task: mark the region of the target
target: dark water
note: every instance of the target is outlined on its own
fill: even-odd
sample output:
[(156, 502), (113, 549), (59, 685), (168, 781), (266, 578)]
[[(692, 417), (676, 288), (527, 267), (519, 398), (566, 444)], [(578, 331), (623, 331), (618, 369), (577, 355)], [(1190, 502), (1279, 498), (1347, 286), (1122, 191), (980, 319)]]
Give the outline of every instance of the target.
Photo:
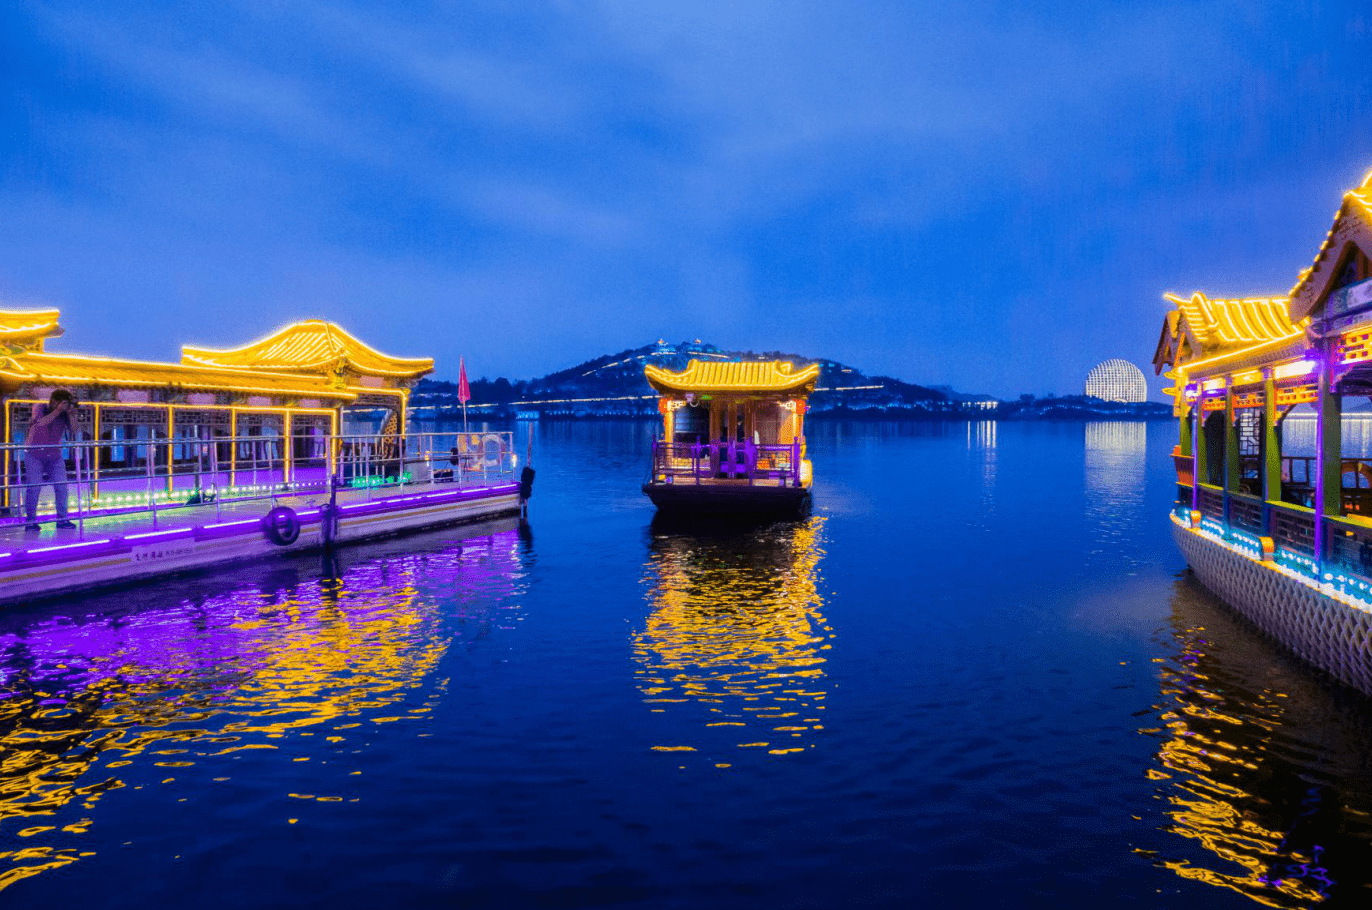
[(268, 564), (56, 605), (34, 606), (0, 616), (0, 902), (16, 906), (164, 907), (387, 906), (449, 907), (1366, 906), (1372, 899), (1372, 711), (1366, 698), (1328, 683), (1236, 620), (1189, 579), (1167, 533), (1172, 424), (816, 425), (811, 427), (818, 509), (808, 522), (714, 531), (661, 525), (639, 491), (650, 428), (628, 423), (547, 424), (538, 428), (532, 527), (498, 524), (465, 541), (454, 531), (346, 551), (330, 575), (314, 560)]

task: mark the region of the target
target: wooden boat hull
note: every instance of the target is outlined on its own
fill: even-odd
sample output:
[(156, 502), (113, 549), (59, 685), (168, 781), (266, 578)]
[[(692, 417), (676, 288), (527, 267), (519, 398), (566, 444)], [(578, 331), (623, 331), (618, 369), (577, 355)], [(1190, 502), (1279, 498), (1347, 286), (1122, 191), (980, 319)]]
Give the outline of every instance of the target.
[[(264, 529), (263, 517), (271, 504), (264, 504), (263, 516), (66, 543), (54, 539), (51, 546), (0, 554), (0, 603), (22, 602), (150, 579), (181, 572), (322, 549), (325, 544), (325, 513), (320, 507), (301, 509), (297, 514), (299, 533), (290, 544), (278, 544)], [(334, 545), (517, 514), (520, 509), (519, 484), (507, 483), (488, 487), (407, 493), (339, 504)]]
[(1368, 604), (1327, 583), (1321, 583), (1226, 544), (1212, 534), (1188, 527), (1173, 515), (1173, 537), (1198, 581), (1251, 623), (1304, 660), (1365, 693), (1372, 694), (1372, 612)]
[(742, 514), (788, 516), (805, 514), (812, 505), (812, 495), (810, 486), (732, 485), (645, 483), (642, 489), (660, 511), (707, 514)]

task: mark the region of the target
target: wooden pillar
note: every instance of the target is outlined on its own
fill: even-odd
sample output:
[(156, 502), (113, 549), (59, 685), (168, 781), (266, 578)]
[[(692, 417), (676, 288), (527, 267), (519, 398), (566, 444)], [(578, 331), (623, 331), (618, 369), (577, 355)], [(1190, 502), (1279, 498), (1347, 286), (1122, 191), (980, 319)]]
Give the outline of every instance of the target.
[(1281, 478), (1281, 447), (1278, 409), (1275, 401), (1276, 393), (1272, 369), (1266, 369), (1263, 390), (1264, 401), (1263, 420), (1264, 446), (1263, 483), (1263, 499), (1268, 502), (1280, 501), (1282, 497)]
[(1193, 438), (1195, 449), (1195, 458), (1194, 462), (1196, 499), (1195, 508), (1199, 508), (1199, 493), (1200, 483), (1209, 483), (1209, 465), (1212, 455), (1209, 451), (1205, 429), (1205, 424), (1208, 414), (1204, 406), (1205, 399), (1203, 394), (1197, 397), (1194, 407), (1194, 415), (1195, 427)]
[(101, 406), (96, 402), (93, 406), (93, 440), (95, 444), (92, 448), (91, 481), (91, 497), (99, 497), (99, 485), (100, 467), (102, 447), (101, 442)]
[(175, 425), (175, 406), (168, 404), (167, 433), (168, 443), (166, 447), (168, 468), (166, 487), (169, 494), (174, 490), (174, 446), (173, 442)]
[(1198, 397), (1195, 403), (1191, 405), (1186, 417), (1190, 431), (1190, 449), (1192, 456), (1192, 471), (1193, 477), (1191, 503), (1191, 508), (1197, 511), (1200, 507), (1200, 484), (1204, 475), (1203, 450), (1203, 410), (1201, 401)]
[(230, 408), (230, 433), (229, 486), (231, 489), (236, 483), (236, 458), (238, 449), (237, 430), (237, 418), (238, 414), (236, 409)]
[(1340, 516), (1342, 507), (1341, 424), (1341, 397), (1333, 391), (1329, 358), (1326, 350), (1320, 360), (1317, 410), (1316, 489), (1314, 508), (1314, 546), (1317, 573), (1326, 558), (1326, 516)]
[(1223, 472), (1223, 519), (1227, 535), (1232, 528), (1231, 521), (1231, 494), (1238, 489), (1241, 474), (1238, 435), (1235, 419), (1234, 396), (1232, 377), (1226, 377), (1226, 382), (1223, 436), (1224, 455)]
[[(289, 484), (293, 478), (294, 430), (293, 412), (286, 410), (282, 419), (284, 435), (283, 446), (283, 483)], [(399, 435), (398, 440), (398, 449), (403, 443), (403, 435)], [(403, 426), (403, 415), (397, 422), (398, 427)], [(403, 474), (403, 458), (399, 469)]]
[[(1189, 408), (1182, 413), (1179, 422), (1179, 453), (1193, 453), (1191, 414)], [(1185, 408), (1185, 399), (1183, 390), (1182, 397), (1182, 404)]]

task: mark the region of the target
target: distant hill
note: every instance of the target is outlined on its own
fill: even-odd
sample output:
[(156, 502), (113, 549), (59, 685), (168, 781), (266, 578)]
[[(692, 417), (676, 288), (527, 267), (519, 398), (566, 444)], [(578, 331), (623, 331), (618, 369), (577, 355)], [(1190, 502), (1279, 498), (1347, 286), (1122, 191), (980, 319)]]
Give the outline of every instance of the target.
[[(469, 407), (478, 413), (511, 416), (516, 412), (546, 416), (648, 416), (657, 414), (656, 398), (643, 373), (647, 363), (670, 370), (683, 370), (691, 359), (788, 361), (798, 366), (820, 363), (821, 374), (810, 402), (811, 411), (855, 415), (880, 414), (922, 416), (949, 416), (994, 404), (994, 400), (981, 396), (960, 396), (947, 390), (932, 389), (884, 376), (870, 376), (847, 364), (781, 352), (730, 351), (699, 341), (671, 344), (662, 341), (642, 347), (604, 355), (537, 379), (512, 381), (506, 379), (470, 381), (472, 397)], [(410, 403), (418, 412), (460, 413), (456, 382), (423, 380), (415, 390)]]
[[(1160, 404), (1123, 405), (1080, 396), (1039, 398), (1024, 396), (1006, 403), (985, 395), (962, 394), (946, 386), (930, 388), (879, 375), (869, 375), (847, 364), (789, 353), (725, 350), (699, 340), (672, 344), (660, 342), (599, 357), (532, 380), (482, 379), (470, 382), (472, 417), (511, 419), (517, 416), (562, 417), (644, 417), (657, 415), (657, 397), (644, 377), (645, 364), (681, 371), (691, 359), (788, 361), (798, 366), (820, 363), (821, 374), (809, 403), (812, 413), (831, 416), (956, 419), (1015, 419), (1144, 418), (1170, 415), (1170, 406)], [(411, 396), (411, 408), (421, 416), (453, 416), (461, 413), (456, 382), (424, 379)]]

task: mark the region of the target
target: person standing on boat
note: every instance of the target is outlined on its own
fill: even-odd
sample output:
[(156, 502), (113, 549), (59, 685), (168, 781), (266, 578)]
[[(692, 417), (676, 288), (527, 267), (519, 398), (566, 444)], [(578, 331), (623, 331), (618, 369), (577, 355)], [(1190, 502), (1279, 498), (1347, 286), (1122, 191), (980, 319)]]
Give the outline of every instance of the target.
[(26, 529), (32, 531), (41, 529), (37, 519), (37, 511), (42, 485), (52, 484), (55, 499), (56, 527), (60, 529), (70, 529), (76, 526), (66, 518), (68, 501), (65, 466), (62, 454), (63, 437), (74, 435), (76, 402), (69, 390), (57, 389), (51, 395), (48, 404), (35, 406), (34, 417), (25, 440), (24, 467)]

